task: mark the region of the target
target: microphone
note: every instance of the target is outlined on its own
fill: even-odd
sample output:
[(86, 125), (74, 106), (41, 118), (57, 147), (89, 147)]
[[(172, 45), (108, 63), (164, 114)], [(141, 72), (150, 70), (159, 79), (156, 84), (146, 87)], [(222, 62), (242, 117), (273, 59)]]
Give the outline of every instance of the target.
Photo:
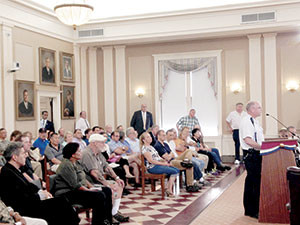
[(287, 129), (288, 132), (290, 133), (294, 136), (299, 137), (293, 132), (289, 131), (287, 126), (283, 124), (283, 123), (273, 116), (268, 113), (266, 113), (266, 116), (270, 117), (274, 119), (280, 124)]

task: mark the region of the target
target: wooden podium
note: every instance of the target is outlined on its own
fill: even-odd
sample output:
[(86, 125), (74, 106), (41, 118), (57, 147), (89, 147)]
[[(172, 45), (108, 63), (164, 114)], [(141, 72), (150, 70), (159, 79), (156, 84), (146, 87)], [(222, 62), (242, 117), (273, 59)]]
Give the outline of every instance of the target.
[(297, 140), (291, 139), (270, 139), (270, 140), (263, 142), (261, 151), (262, 159), (261, 183), (260, 194), (259, 222), (266, 223), (289, 223), (289, 213), (285, 205), (289, 202), (289, 195), (287, 177), (286, 175), (287, 171), (287, 167), (292, 166), (296, 166), (295, 158), (294, 154), (292, 150), (297, 146)]

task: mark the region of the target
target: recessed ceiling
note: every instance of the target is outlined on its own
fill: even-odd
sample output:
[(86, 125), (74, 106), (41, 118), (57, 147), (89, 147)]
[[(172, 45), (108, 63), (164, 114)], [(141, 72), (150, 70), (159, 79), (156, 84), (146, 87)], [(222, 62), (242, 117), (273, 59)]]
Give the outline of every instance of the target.
[[(118, 17), (132, 16), (153, 13), (169, 12), (174, 11), (192, 9), (196, 9), (217, 6), (223, 6), (233, 4), (245, 4), (249, 3), (267, 1), (265, 0), (105, 0), (107, 1), (99, 0), (85, 0), (86, 3), (91, 5), (95, 8), (91, 19), (104, 19)], [(27, 0), (28, 2), (32, 1), (37, 4), (42, 5), (52, 10), (53, 10), (54, 6), (60, 4), (66, 3), (83, 2), (80, 0)]]

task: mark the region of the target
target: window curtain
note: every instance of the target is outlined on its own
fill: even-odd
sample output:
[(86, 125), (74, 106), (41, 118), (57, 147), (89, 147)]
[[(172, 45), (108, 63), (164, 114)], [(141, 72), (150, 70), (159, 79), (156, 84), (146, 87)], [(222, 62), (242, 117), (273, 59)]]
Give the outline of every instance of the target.
[(168, 60), (163, 60), (159, 61), (159, 65), (160, 85), (160, 100), (162, 100), (162, 97), (165, 89), (168, 83), (169, 73), (171, 71), (184, 74), (186, 73), (195, 72), (204, 68), (207, 67), (208, 72), (207, 76), (210, 81), (211, 87), (213, 89), (216, 99), (217, 97), (217, 65), (217, 61), (216, 57), (208, 57), (204, 58), (188, 58), (184, 59)]

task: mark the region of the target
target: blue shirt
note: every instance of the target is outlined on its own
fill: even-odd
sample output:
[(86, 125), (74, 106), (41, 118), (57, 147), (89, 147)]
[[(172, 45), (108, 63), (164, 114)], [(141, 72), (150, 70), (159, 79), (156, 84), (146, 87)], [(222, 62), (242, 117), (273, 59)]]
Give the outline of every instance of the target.
[(165, 141), (163, 146), (161, 143), (162, 142), (156, 141), (156, 142), (154, 146), (154, 147), (158, 153), (161, 158), (164, 154), (168, 153), (166, 154), (170, 154), (171, 152), (171, 150), (169, 146)]
[(128, 147), (128, 150), (125, 152), (131, 154), (132, 152), (129, 142), (127, 140), (123, 140), (125, 141), (121, 142), (124, 146)]
[(33, 146), (40, 149), (40, 154), (43, 155), (44, 155), (45, 150), (47, 146), (49, 143), (49, 141), (47, 140), (43, 140), (39, 137), (40, 138), (37, 138), (35, 142), (34, 141)]

